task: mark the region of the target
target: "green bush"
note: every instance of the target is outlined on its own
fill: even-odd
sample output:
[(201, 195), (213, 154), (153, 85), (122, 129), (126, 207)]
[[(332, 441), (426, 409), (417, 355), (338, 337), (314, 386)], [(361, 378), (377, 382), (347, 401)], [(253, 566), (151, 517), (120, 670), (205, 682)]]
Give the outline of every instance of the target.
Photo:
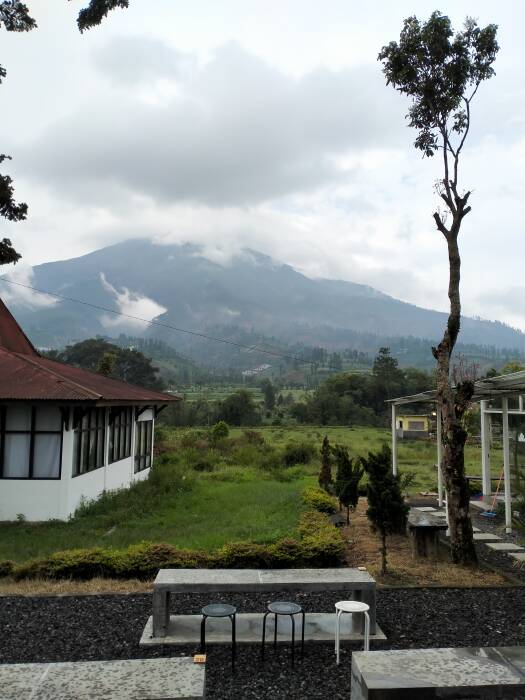
[(160, 568), (199, 568), (208, 566), (210, 558), (207, 553), (196, 550), (179, 549), (170, 544), (162, 543), (157, 544), (144, 542), (139, 544), (128, 547), (120, 561), (122, 566), (117, 573), (119, 578), (130, 578), (149, 579), (154, 578)]
[(307, 566), (318, 567), (328, 567), (340, 565), (344, 557), (345, 545), (341, 532), (331, 523), (327, 515), (317, 511), (309, 511), (301, 515), (299, 527), (299, 532), (301, 536), (301, 544), (303, 552), (303, 561)]
[(304, 552), (302, 542), (293, 538), (284, 538), (268, 546), (268, 549), (273, 568), (280, 568), (297, 567), (303, 565), (304, 559)]
[(289, 443), (286, 445), (282, 454), (282, 461), (285, 466), (293, 466), (297, 464), (305, 464), (309, 463), (316, 453), (316, 447), (312, 444), (303, 442), (301, 443)]
[(92, 549), (75, 549), (56, 552), (46, 558), (30, 560), (15, 568), (12, 573), (17, 580), (28, 578), (72, 579), (87, 580), (98, 577), (118, 577), (118, 571), (123, 567), (122, 552), (109, 550), (101, 548)]
[(229, 426), (225, 421), (221, 420), (214, 425), (211, 430), (211, 437), (213, 442), (215, 442), (226, 439), (229, 435)]
[(10, 576), (13, 572), (15, 565), (13, 561), (7, 560), (2, 560), (0, 563), (0, 578)]
[(263, 435), (258, 431), (251, 429), (247, 429), (243, 431), (243, 437), (248, 443), (258, 445), (262, 445), (265, 443), (265, 439)]
[(303, 503), (309, 507), (322, 513), (331, 514), (335, 513), (337, 510), (336, 500), (320, 488), (313, 487), (309, 487), (304, 489), (301, 495)]
[(215, 560), (217, 567), (232, 568), (269, 568), (270, 562), (270, 554), (267, 546), (260, 544), (240, 541), (227, 543), (220, 548), (216, 553)]

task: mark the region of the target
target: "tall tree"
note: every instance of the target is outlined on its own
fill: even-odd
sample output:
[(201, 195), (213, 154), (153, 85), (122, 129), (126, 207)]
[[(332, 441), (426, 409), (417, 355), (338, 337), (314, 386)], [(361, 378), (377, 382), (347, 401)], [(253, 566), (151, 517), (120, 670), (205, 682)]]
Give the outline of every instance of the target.
[(270, 379), (266, 378), (261, 382), (261, 389), (263, 393), (265, 409), (269, 411), (273, 410), (275, 406), (276, 398), (275, 389), (273, 384)]
[(445, 208), (437, 208), (433, 215), (437, 229), (443, 236), (447, 245), (449, 265), (449, 316), (441, 342), (432, 350), (437, 364), (437, 401), (443, 424), (443, 454), (442, 469), (446, 486), (453, 562), (468, 563), (476, 560), (469, 510), (469, 495), (464, 466), (464, 447), (467, 434), (462, 422), (473, 393), (473, 383), (467, 380), (454, 386), (451, 379), (450, 360), (460, 329), (461, 310), (460, 295), (460, 257), (458, 239), (463, 219), (471, 210), (469, 203), (471, 191), (460, 188), (459, 171), (460, 159), (471, 124), (471, 105), (481, 83), (494, 75), (493, 63), (499, 47), (496, 40), (497, 28), (493, 23), (481, 29), (474, 19), (467, 18), (461, 31), (454, 34), (449, 18), (436, 10), (424, 24), (415, 17), (406, 18), (399, 42), (393, 41), (382, 49), (379, 55), (388, 84), (409, 98), (411, 103), (407, 116), (409, 125), (418, 131), (414, 146), (428, 158), (440, 152), (442, 159), (442, 177), (438, 184), (438, 191)]
[[(37, 27), (36, 21), (30, 16), (28, 6), (19, 0), (0, 0), (0, 28), (10, 32), (29, 32)], [(27, 203), (19, 203), (15, 202), (13, 182), (11, 176), (0, 174), (0, 216), (12, 222), (18, 222), (26, 219), (28, 208)], [(129, 5), (129, 0), (90, 0), (90, 4), (79, 12), (77, 22), (80, 32), (99, 24), (110, 11), (118, 7), (126, 9)], [(21, 256), (14, 248), (9, 238), (0, 238), (0, 266), (13, 263), (17, 263)], [(0, 64), (0, 85), (7, 74), (5, 68)], [(7, 160), (11, 160), (11, 156), (0, 153), (0, 164)]]

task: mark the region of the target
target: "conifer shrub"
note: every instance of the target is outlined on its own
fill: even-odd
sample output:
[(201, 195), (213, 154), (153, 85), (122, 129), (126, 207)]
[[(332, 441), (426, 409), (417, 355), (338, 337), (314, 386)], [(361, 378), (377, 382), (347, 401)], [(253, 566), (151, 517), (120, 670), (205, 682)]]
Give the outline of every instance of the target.
[(328, 567), (340, 565), (344, 557), (345, 545), (341, 532), (331, 523), (327, 515), (317, 511), (307, 511), (301, 515), (299, 529), (303, 554), (303, 561), (306, 566), (319, 567)]
[(216, 566), (222, 568), (271, 568), (271, 558), (268, 547), (264, 545), (245, 541), (232, 542), (227, 543), (217, 550), (214, 560)]

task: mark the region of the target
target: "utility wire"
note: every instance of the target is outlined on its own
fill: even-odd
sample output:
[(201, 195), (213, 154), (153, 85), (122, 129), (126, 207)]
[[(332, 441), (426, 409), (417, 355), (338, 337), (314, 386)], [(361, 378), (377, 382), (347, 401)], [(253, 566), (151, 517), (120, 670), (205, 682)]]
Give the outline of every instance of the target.
[(223, 338), (211, 336), (201, 332), (176, 327), (169, 324), (158, 321), (151, 320), (117, 311), (113, 309), (45, 290), (42, 290), (26, 284), (7, 279), (6, 277), (0, 276), (0, 281), (53, 297), (66, 301), (80, 304), (91, 308), (127, 318), (138, 321), (154, 326), (162, 327), (170, 330), (221, 343), (251, 351), (256, 351), (264, 354), (288, 359), (306, 364), (314, 364), (311, 362), (295, 356), (275, 351), (262, 349), (254, 345), (248, 345)]

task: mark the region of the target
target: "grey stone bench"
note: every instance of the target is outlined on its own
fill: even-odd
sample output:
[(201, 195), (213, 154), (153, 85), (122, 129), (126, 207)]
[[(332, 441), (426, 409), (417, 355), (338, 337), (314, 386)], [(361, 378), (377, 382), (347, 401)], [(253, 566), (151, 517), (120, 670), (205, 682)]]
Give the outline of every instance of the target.
[(439, 553), (439, 533), (447, 530), (448, 526), (444, 519), (436, 516), (431, 513), (412, 508), (409, 513), (407, 527), (411, 540), (413, 558), (429, 557), (437, 560)]
[(0, 700), (91, 700), (98, 697), (107, 700), (199, 700), (204, 697), (205, 665), (194, 664), (190, 657), (173, 658), (57, 663), (35, 663), (0, 665)]
[(352, 568), (331, 568), (329, 569), (283, 569), (279, 570), (231, 569), (161, 569), (154, 582), (152, 634), (154, 638), (166, 637), (170, 620), (170, 598), (178, 593), (199, 593), (272, 592), (311, 592), (332, 591), (351, 592), (356, 599), (367, 603), (370, 607), (370, 635), (376, 635), (376, 581), (368, 572)]
[(468, 698), (472, 700), (494, 700), (501, 698), (516, 700), (525, 698), (525, 648), (521, 647), (455, 648), (360, 652), (354, 652), (352, 656), (351, 687), (351, 700), (423, 700)]

